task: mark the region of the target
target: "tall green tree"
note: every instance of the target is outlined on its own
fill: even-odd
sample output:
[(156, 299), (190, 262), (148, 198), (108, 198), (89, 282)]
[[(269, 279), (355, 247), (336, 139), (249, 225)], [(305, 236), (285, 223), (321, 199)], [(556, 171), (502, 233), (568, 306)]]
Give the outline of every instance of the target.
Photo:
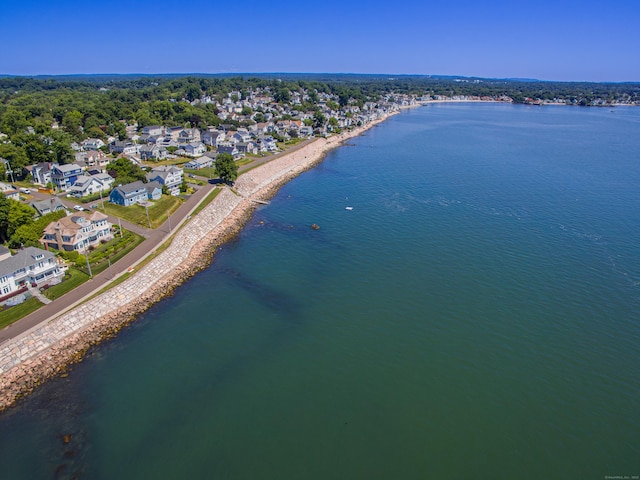
[(9, 240), (9, 246), (12, 248), (18, 248), (22, 246), (34, 246), (39, 247), (41, 246), (39, 240), (43, 237), (44, 230), (50, 223), (56, 221), (65, 216), (66, 212), (64, 210), (60, 210), (45, 215), (30, 223), (24, 224), (16, 228), (15, 231)]
[(9, 107), (2, 116), (0, 123), (0, 130), (4, 133), (10, 135), (23, 131), (28, 126), (28, 122), (25, 116), (25, 111), (20, 109), (17, 107)]
[(4, 195), (0, 195), (0, 239), (5, 242), (8, 237), (7, 233), (9, 213), (10, 203), (9, 205), (10, 200)]
[(225, 183), (230, 184), (234, 183), (238, 176), (238, 166), (233, 158), (232, 154), (225, 153), (221, 153), (216, 158), (215, 165), (215, 169), (216, 173)]
[(314, 113), (313, 121), (314, 119), (314, 127), (317, 128), (324, 126), (324, 125), (326, 121), (326, 117), (320, 112), (318, 111)]
[(139, 167), (124, 157), (120, 157), (109, 163), (106, 167), (107, 172), (116, 180), (115, 184), (125, 184), (140, 180), (139, 181), (147, 182), (145, 172)]
[(65, 114), (62, 120), (62, 124), (67, 132), (74, 136), (78, 136), (80, 132), (80, 128), (82, 125), (83, 116), (82, 113), (76, 110), (72, 110)]
[(14, 200), (9, 200), (9, 206), (7, 216), (7, 227), (6, 232), (7, 238), (10, 238), (20, 226), (27, 225), (33, 223), (36, 211), (31, 207)]
[(29, 160), (24, 147), (14, 144), (0, 144), (0, 157), (4, 158), (9, 161), (11, 168), (12, 168), (14, 177), (20, 176), (25, 166), (29, 165)]

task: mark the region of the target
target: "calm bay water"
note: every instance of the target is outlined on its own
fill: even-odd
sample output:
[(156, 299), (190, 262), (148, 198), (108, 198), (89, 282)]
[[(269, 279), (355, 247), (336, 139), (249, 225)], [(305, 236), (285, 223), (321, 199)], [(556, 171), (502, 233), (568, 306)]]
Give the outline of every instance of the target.
[(113, 341), (97, 348), (65, 378), (54, 380), (0, 418), (0, 477), (10, 479), (60, 478), (123, 479), (157, 478), (290, 479), (417, 479), (436, 478), (601, 479), (608, 475), (640, 475), (640, 108), (591, 109), (458, 104), (429, 106), (402, 113), (329, 155), (322, 164), (283, 187), (269, 206), (259, 209), (241, 235), (218, 253), (215, 263), (157, 305)]

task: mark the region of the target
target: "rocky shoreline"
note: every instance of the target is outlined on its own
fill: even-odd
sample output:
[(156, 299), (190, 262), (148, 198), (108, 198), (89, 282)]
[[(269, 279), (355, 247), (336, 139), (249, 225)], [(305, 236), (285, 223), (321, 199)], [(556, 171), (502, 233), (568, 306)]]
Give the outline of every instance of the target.
[[(28, 338), (17, 340), (0, 349), (0, 412), (13, 405), (48, 379), (64, 373), (71, 364), (81, 361), (90, 347), (111, 338), (154, 304), (173, 293), (176, 288), (210, 264), (217, 248), (237, 235), (250, 218), (256, 206), (255, 200), (265, 201), (272, 197), (284, 184), (322, 161), (327, 152), (386, 119), (389, 115), (351, 132), (325, 139), (319, 139), (289, 154), (267, 163), (241, 176), (235, 185), (236, 193), (227, 188), (179, 232), (170, 247), (126, 281), (71, 311), (42, 326)], [(145, 275), (152, 279), (149, 287), (139, 287), (138, 283), (143, 284)], [(163, 260), (166, 272), (158, 277), (159, 266)], [(189, 249), (188, 241), (182, 240), (189, 234), (195, 239)]]

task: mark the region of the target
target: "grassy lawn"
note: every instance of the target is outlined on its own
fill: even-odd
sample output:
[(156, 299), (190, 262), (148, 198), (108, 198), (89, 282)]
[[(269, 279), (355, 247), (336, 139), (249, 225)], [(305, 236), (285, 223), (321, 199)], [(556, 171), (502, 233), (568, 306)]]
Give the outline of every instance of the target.
[(143, 162), (143, 166), (149, 167), (166, 166), (177, 165), (181, 165), (188, 162), (193, 159), (186, 157), (182, 157), (178, 156), (177, 158), (163, 160), (151, 162), (147, 161)]
[(200, 169), (191, 169), (185, 168), (183, 172), (187, 175), (190, 174), (195, 175), (200, 177), (211, 178), (217, 178), (217, 175), (215, 171), (215, 167), (207, 167)]
[(306, 139), (302, 138), (293, 138), (285, 142), (277, 142), (277, 145), (280, 150), (285, 150), (289, 147), (296, 145), (302, 142)]
[[(148, 207), (149, 219), (151, 223), (151, 228), (155, 229), (161, 225), (184, 201), (182, 198), (167, 195), (163, 195), (161, 199), (155, 202)], [(121, 218), (132, 223), (148, 228), (149, 224), (145, 208), (137, 204), (126, 207), (123, 206), (105, 202), (105, 210), (107, 213)]]
[(109, 242), (99, 247), (90, 253), (89, 258), (92, 274), (96, 275), (109, 267), (109, 261), (112, 265), (133, 250), (144, 241), (144, 237), (129, 231), (125, 231), (122, 238), (117, 233), (115, 238)]
[(247, 153), (245, 154), (247, 158), (258, 159), (263, 158), (271, 154), (266, 153), (261, 153), (255, 154), (251, 153)]
[(38, 299), (31, 297), (21, 304), (11, 307), (1, 307), (4, 309), (0, 311), (0, 328), (3, 328), (11, 324), (29, 314), (35, 311), (43, 305)]
[(63, 279), (62, 283), (53, 286), (43, 291), (43, 294), (51, 300), (55, 300), (83, 283), (89, 279), (89, 276), (85, 273), (74, 268), (69, 268)]
[(245, 157), (237, 161), (236, 162), (236, 163), (239, 167), (242, 166), (252, 163), (255, 159), (256, 158), (251, 158)]

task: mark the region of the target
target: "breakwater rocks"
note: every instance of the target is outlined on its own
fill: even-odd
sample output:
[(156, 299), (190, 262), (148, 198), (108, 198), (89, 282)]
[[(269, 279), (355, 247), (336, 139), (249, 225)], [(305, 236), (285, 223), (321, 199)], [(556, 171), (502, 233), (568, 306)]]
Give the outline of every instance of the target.
[(235, 185), (235, 191), (225, 187), (213, 201), (180, 229), (169, 246), (126, 280), (52, 320), (44, 323), (18, 337), (7, 341), (0, 346), (0, 411), (4, 410), (49, 378), (64, 373), (69, 365), (81, 360), (91, 346), (110, 338), (152, 305), (172, 293), (174, 289), (210, 263), (216, 248), (237, 234), (250, 217), (256, 204), (251, 200), (269, 200), (281, 186), (322, 160), (328, 151), (379, 122), (375, 122), (352, 132), (327, 139), (318, 139), (240, 176)]

